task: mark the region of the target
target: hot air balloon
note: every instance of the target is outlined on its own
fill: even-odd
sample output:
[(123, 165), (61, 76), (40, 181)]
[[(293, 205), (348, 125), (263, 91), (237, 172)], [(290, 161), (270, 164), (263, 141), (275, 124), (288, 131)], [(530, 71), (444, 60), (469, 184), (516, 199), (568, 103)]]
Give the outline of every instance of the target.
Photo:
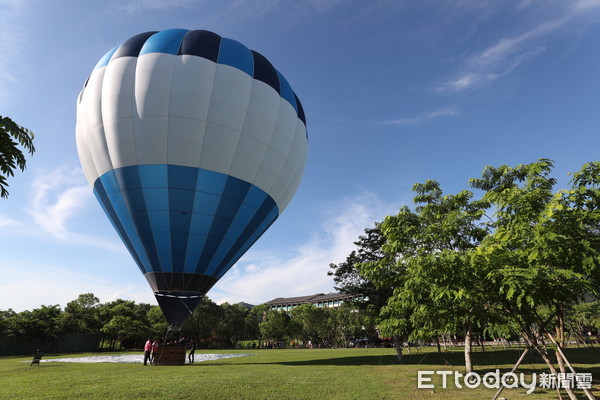
[(76, 135), (78, 152), (85, 175), (104, 211), (151, 287), (164, 314), (172, 328), (181, 327), (201, 299), (267, 229), (287, 206), (297, 189), (303, 173), (307, 150), (306, 120), (301, 103), (285, 77), (262, 55), (235, 41), (204, 30), (171, 29), (138, 34), (106, 53), (96, 65), (78, 97)]

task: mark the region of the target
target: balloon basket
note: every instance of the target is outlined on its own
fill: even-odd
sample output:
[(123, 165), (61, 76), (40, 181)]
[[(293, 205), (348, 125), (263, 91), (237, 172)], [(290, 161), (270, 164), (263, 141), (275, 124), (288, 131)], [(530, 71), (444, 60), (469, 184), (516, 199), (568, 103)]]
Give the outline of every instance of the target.
[(184, 365), (186, 360), (186, 346), (177, 344), (165, 345), (160, 345), (157, 352), (158, 356), (155, 361), (155, 365)]
[(179, 337), (179, 333), (182, 329), (182, 325), (175, 324), (171, 324), (165, 335), (162, 343), (158, 347), (154, 361), (153, 360), (154, 365), (184, 365), (186, 360), (186, 345), (178, 341)]

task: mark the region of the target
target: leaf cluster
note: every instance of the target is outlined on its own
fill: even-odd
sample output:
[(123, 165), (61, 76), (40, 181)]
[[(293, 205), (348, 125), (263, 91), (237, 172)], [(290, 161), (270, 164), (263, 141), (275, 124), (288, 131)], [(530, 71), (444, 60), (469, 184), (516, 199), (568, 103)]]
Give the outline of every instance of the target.
[(7, 198), (9, 194), (7, 189), (8, 185), (7, 181), (8, 177), (14, 176), (14, 170), (18, 168), (23, 172), (26, 167), (26, 159), (20, 147), (25, 148), (32, 156), (35, 151), (35, 147), (33, 143), (34, 134), (29, 130), (19, 125), (7, 117), (0, 116), (0, 197)]

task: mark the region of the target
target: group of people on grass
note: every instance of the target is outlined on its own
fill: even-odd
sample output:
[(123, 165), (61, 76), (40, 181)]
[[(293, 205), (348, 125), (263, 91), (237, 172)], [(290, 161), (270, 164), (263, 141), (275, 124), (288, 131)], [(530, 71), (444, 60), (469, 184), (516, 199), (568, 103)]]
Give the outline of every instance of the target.
[[(148, 338), (144, 346), (144, 365), (148, 365), (149, 362), (152, 365), (156, 365), (158, 361), (159, 356), (158, 352), (161, 342), (157, 339)], [(166, 346), (178, 344), (183, 346), (190, 345), (190, 351), (188, 354), (188, 362), (193, 364), (194, 360), (194, 355), (196, 347), (196, 341), (193, 339), (187, 341), (185, 337), (181, 337), (178, 341), (172, 340), (165, 343)]]

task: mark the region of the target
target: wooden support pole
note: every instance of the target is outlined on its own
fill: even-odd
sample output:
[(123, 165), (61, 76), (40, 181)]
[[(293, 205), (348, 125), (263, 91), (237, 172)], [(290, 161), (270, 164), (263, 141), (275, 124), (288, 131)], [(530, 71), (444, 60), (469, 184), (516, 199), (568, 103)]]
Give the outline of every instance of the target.
[[(530, 348), (528, 346), (521, 355), (513, 367), (510, 373), (514, 373), (520, 364), (524, 359)], [(495, 394), (492, 400), (497, 400), (497, 399), (503, 390), (504, 388), (501, 384), (498, 390)]]
[[(547, 335), (550, 340), (556, 347), (557, 351), (564, 361), (565, 363), (573, 374), (577, 374), (576, 373), (574, 369), (562, 351), (560, 345), (556, 342), (551, 333), (547, 332)], [(586, 388), (582, 388), (582, 389), (588, 398), (590, 400), (595, 400), (595, 398), (591, 392), (587, 389)]]

